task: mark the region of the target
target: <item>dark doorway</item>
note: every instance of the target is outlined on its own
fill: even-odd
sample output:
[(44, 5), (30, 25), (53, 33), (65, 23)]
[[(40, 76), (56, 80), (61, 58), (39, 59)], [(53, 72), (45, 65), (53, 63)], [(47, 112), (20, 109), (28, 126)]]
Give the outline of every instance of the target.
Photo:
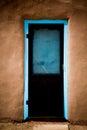
[(62, 118), (64, 117), (64, 102), (63, 83), (63, 39), (64, 25), (62, 24), (29, 24), (29, 67), (29, 103), (28, 101), (29, 109), (29, 117), (32, 118), (42, 118), (46, 117), (51, 118), (53, 117)]

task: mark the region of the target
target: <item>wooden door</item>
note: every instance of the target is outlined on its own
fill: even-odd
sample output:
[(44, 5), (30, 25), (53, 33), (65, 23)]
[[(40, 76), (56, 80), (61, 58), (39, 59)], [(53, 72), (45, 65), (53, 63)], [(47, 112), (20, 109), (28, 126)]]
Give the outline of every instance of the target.
[(60, 118), (63, 117), (63, 106), (64, 102), (63, 97), (64, 97), (63, 90), (63, 25), (61, 24), (30, 24), (29, 27), (29, 115), (31, 118), (38, 117), (56, 117)]

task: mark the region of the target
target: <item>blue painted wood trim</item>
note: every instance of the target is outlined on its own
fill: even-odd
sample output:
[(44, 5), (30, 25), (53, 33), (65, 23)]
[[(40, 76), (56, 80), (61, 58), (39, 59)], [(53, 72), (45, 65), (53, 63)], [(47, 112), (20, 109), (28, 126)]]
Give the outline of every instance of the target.
[(27, 43), (29, 43), (27, 37), (26, 39), (26, 34), (30, 33), (28, 31), (28, 25), (31, 24), (64, 24), (64, 115), (65, 119), (69, 120), (68, 119), (68, 21), (66, 20), (24, 20), (24, 120), (28, 118), (29, 118), (28, 109), (28, 104), (27, 106), (26, 102), (28, 99), (28, 95), (29, 97), (28, 92), (28, 75), (29, 77), (28, 72), (28, 55), (29, 51), (28, 48), (29, 44)]

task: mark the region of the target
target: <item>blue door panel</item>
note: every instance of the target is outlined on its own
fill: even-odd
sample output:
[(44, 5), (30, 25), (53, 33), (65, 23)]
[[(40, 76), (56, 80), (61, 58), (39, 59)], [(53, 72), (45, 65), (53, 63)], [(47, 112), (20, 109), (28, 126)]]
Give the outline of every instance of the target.
[(37, 30), (34, 30), (33, 46), (33, 73), (40, 74), (53, 74), (60, 73), (60, 32), (57, 30), (56, 30), (41, 29)]

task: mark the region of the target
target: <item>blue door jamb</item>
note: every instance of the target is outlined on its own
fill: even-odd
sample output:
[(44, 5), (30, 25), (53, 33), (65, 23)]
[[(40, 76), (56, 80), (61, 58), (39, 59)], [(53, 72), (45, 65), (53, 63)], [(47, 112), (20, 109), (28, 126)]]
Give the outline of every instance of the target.
[(26, 39), (26, 34), (30, 33), (28, 31), (29, 24), (64, 24), (64, 67), (63, 65), (64, 69), (64, 115), (65, 119), (69, 120), (68, 119), (68, 24), (67, 20), (24, 20), (24, 120), (28, 118), (29, 118), (28, 108), (28, 104), (27, 106), (26, 102), (29, 98), (28, 91), (28, 75), (29, 77), (28, 72), (28, 65), (29, 67), (28, 62), (29, 64), (28, 60), (28, 56), (29, 50), (28, 51), (29, 43), (29, 42), (27, 38)]

